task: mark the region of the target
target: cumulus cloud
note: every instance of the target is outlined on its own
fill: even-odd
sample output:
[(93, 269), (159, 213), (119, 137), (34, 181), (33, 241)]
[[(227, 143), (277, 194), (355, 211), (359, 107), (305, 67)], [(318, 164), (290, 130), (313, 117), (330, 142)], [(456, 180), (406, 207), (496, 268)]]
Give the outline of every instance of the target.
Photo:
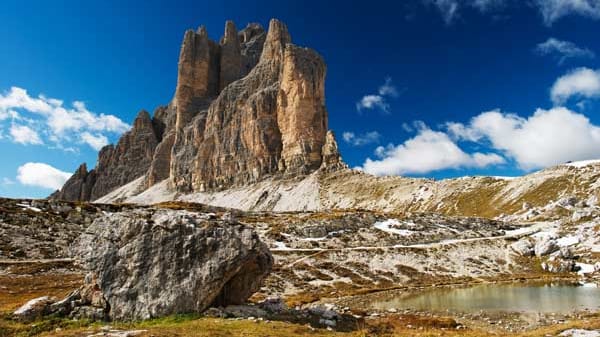
[(392, 97), (398, 97), (398, 91), (396, 87), (392, 84), (392, 80), (388, 77), (385, 81), (385, 83), (378, 88), (378, 94), (371, 94), (363, 96), (356, 104), (356, 108), (358, 112), (362, 112), (364, 110), (369, 110), (378, 109), (385, 113), (390, 113), (390, 105), (387, 100), (387, 98)]
[(594, 70), (587, 68), (578, 68), (567, 73), (556, 80), (551, 89), (551, 99), (556, 104), (560, 104), (565, 103), (570, 97), (589, 98), (596, 98), (600, 97), (600, 70)]
[(345, 142), (355, 146), (361, 146), (373, 143), (379, 143), (381, 136), (377, 131), (372, 131), (362, 134), (358, 134), (358, 135), (353, 132), (343, 132), (342, 137)]
[(547, 110), (539, 109), (531, 116), (524, 118), (514, 114), (509, 114), (496, 110), (483, 113), (473, 118), (468, 125), (454, 126), (454, 130), (461, 130), (454, 135), (470, 141), (489, 142), (491, 147), (514, 159), (522, 169), (529, 170), (553, 165), (566, 162), (600, 157), (600, 127), (593, 125), (587, 117), (563, 107), (557, 107)]
[(81, 135), (81, 140), (93, 148), (97, 151), (98, 151), (103, 147), (108, 144), (108, 139), (106, 136), (99, 134), (95, 135), (88, 132), (83, 132)]
[[(18, 87), (13, 87), (4, 94), (0, 94), (0, 121), (8, 118), (19, 119), (24, 112), (35, 121), (36, 125), (45, 127), (43, 134), (47, 134), (50, 140), (65, 148), (62, 143), (81, 140), (93, 147), (98, 141), (93, 143), (84, 140), (82, 134), (86, 133), (95, 133), (96, 139), (106, 139), (105, 133), (119, 134), (127, 130), (130, 126), (114, 115), (98, 114), (90, 111), (83, 102), (77, 101), (73, 102), (71, 107), (66, 107), (62, 100), (46, 97), (42, 95), (35, 97), (30, 96), (26, 90)], [(43, 133), (38, 130), (38, 134)], [(30, 125), (30, 129), (34, 126)]]
[(37, 132), (29, 127), (24, 125), (19, 125), (13, 124), (10, 129), (10, 134), (12, 138), (13, 142), (21, 144), (26, 145), (30, 144), (35, 145), (43, 144), (42, 140)]
[(578, 15), (595, 19), (600, 19), (600, 0), (534, 0), (534, 3), (538, 8), (546, 25), (550, 26), (560, 18), (571, 15)]
[(595, 53), (590, 50), (586, 48), (579, 47), (575, 44), (569, 41), (559, 40), (554, 38), (550, 38), (543, 42), (538, 44), (535, 49), (536, 52), (541, 55), (549, 55), (554, 56), (558, 59), (558, 63), (560, 64), (564, 63), (567, 59), (572, 58), (595, 58)]
[(17, 173), (17, 179), (21, 184), (55, 190), (61, 188), (71, 175), (70, 173), (64, 172), (49, 165), (44, 163), (28, 162), (18, 168)]
[(19, 113), (13, 110), (4, 110), (0, 109), (0, 121), (3, 121), (9, 119), (16, 120), (21, 119)]
[(386, 147), (379, 146), (374, 152), (379, 158), (374, 160), (368, 157), (360, 169), (368, 173), (380, 176), (384, 175), (421, 174), (446, 169), (469, 168), (480, 168), (505, 162), (504, 158), (494, 153), (485, 153), (477, 152), (469, 154), (464, 151), (444, 132), (432, 130), (424, 125), (418, 132), (416, 136), (399, 145), (390, 144)]

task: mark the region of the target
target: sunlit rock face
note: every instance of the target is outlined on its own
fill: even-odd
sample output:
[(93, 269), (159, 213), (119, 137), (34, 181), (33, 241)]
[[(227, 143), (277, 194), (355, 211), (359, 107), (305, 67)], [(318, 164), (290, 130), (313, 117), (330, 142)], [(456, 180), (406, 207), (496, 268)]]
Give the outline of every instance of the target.
[(173, 99), (168, 105), (157, 108), (152, 118), (145, 110), (139, 114), (131, 131), (123, 135), (116, 146), (109, 145), (100, 151), (97, 167), (89, 172), (85, 166), (80, 167), (63, 188), (52, 195), (55, 199), (76, 200), (96, 200), (117, 188), (143, 176), (142, 191), (168, 178), (170, 187), (182, 192), (213, 190), (254, 183), (268, 177), (293, 177), (310, 173), (322, 167), (330, 169), (343, 167), (332, 132), (328, 134), (328, 125), (324, 85), (326, 66), (321, 56), (313, 50), (293, 45), (286, 25), (273, 18), (266, 32), (259, 24), (251, 23), (239, 31), (232, 21), (226, 21), (223, 37), (218, 42), (210, 40), (205, 26), (185, 32), (178, 62), (178, 78)]

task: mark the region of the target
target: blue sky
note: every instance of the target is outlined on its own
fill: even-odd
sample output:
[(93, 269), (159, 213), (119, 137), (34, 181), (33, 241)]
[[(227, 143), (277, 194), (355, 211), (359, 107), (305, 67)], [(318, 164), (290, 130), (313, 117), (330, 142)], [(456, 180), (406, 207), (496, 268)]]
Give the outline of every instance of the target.
[(173, 98), (179, 49), (184, 30), (205, 24), (212, 39), (220, 39), (226, 19), (234, 20), (239, 28), (256, 21), (266, 27), (272, 16), (286, 22), (295, 44), (311, 47), (323, 55), (328, 66), (326, 92), (330, 128), (335, 130), (343, 157), (351, 165), (379, 175), (394, 174), (440, 178), (468, 175), (518, 175), (565, 161), (600, 158), (600, 38), (600, 0), (425, 0), (352, 3), (311, 1), (241, 1), (215, 2), (191, 1), (4, 1), (0, 13), (0, 146), (3, 162), (0, 166), (0, 195), (12, 197), (42, 197), (47, 195), (84, 161), (94, 167), (98, 148), (108, 142), (115, 142), (141, 108), (150, 111)]

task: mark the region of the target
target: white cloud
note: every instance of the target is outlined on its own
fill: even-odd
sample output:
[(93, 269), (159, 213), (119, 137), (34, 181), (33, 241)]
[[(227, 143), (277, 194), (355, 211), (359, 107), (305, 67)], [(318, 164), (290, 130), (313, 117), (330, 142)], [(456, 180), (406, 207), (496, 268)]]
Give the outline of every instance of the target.
[(386, 101), (384, 97), (379, 95), (364, 95), (360, 101), (356, 103), (357, 111), (361, 111), (365, 109), (373, 109), (378, 108), (384, 112), (389, 113), (390, 105)]
[(461, 123), (453, 122), (447, 122), (445, 126), (448, 131), (448, 133), (452, 139), (457, 140), (465, 140), (469, 141), (476, 142), (481, 139), (482, 135), (472, 128), (470, 128)]
[(368, 158), (360, 168), (368, 173), (376, 175), (398, 175), (415, 173), (420, 174), (440, 170), (474, 167), (479, 168), (504, 163), (504, 159), (499, 155), (492, 153), (482, 153), (478, 152), (470, 154), (462, 150), (446, 133), (432, 130), (427, 127), (422, 127), (416, 136), (397, 146), (391, 144), (386, 147), (378, 147), (375, 152), (379, 159), (375, 160)]
[(582, 48), (573, 43), (569, 41), (560, 40), (553, 38), (549, 38), (544, 42), (537, 45), (535, 50), (541, 55), (555, 55), (558, 59), (558, 63), (561, 64), (565, 61), (570, 58), (594, 58), (595, 54), (590, 50), (586, 48)]
[(533, 5), (541, 13), (543, 20), (546, 25), (550, 26), (556, 21), (563, 17), (571, 15), (578, 15), (595, 19), (600, 19), (600, 0), (540, 0), (522, 1), (500, 0), (422, 0), (423, 3), (434, 6), (440, 13), (444, 21), (447, 25), (451, 25), (456, 19), (460, 17), (461, 11), (466, 8), (473, 8), (484, 14), (493, 13), (506, 8), (509, 3), (513, 3), (517, 6), (522, 5)]
[(446, 24), (451, 24), (454, 20), (458, 13), (459, 4), (458, 0), (430, 0), (430, 2), (434, 4), (438, 9), (443, 19)]
[(378, 92), (380, 96), (387, 96), (396, 97), (398, 96), (398, 92), (396, 88), (392, 83), (392, 79), (389, 77), (387, 77), (384, 84), (383, 85), (379, 87)]
[(600, 70), (594, 70), (587, 68), (577, 68), (557, 79), (551, 89), (551, 99), (556, 104), (562, 104), (572, 97), (589, 98), (596, 98), (600, 97)]
[(534, 0), (534, 3), (538, 8), (543, 18), (545, 24), (549, 26), (559, 19), (569, 15), (578, 15), (588, 17), (594, 19), (600, 19), (600, 0)]
[(11, 119), (16, 120), (20, 119), (20, 115), (16, 111), (12, 110), (4, 110), (0, 109), (0, 121), (2, 121), (10, 118)]
[(29, 127), (24, 125), (19, 125), (13, 124), (10, 129), (10, 135), (12, 136), (12, 140), (16, 143), (26, 145), (31, 144), (36, 145), (43, 144), (42, 140), (37, 132)]
[(514, 159), (522, 169), (529, 170), (553, 165), (565, 162), (596, 158), (600, 157), (600, 127), (593, 125), (587, 117), (563, 107), (557, 107), (549, 110), (539, 109), (530, 117), (524, 118), (514, 114), (503, 113), (497, 110), (483, 113), (473, 118), (469, 125), (453, 128), (469, 132), (454, 134), (467, 140), (481, 142), (486, 141), (490, 143), (491, 147)]
[(13, 87), (6, 94), (0, 94), (0, 120), (19, 117), (19, 113), (27, 112), (38, 121), (40, 125), (45, 125), (48, 129), (43, 133), (48, 135), (49, 140), (56, 143), (60, 147), (68, 148), (61, 143), (81, 139), (81, 134), (87, 132), (89, 133), (94, 132), (96, 138), (107, 136), (101, 133), (108, 133), (119, 134), (129, 129), (130, 126), (125, 123), (117, 117), (112, 115), (100, 114), (95, 113), (88, 110), (83, 102), (75, 101), (70, 108), (63, 105), (63, 101), (58, 99), (50, 98), (40, 95), (36, 98), (29, 95), (25, 89)]
[(18, 168), (17, 179), (21, 184), (31, 186), (39, 187), (56, 190), (61, 188), (66, 181), (70, 178), (71, 174), (57, 169), (47, 164), (43, 163), (28, 162)]
[(386, 113), (390, 113), (390, 105), (385, 98), (392, 97), (398, 97), (398, 92), (396, 88), (392, 83), (391, 77), (385, 79), (385, 83), (378, 88), (378, 94), (371, 94), (363, 96), (360, 101), (356, 102), (356, 109), (360, 112), (366, 110), (378, 109)]
[(88, 132), (83, 132), (81, 135), (81, 140), (85, 143), (86, 143), (93, 148), (98, 151), (103, 147), (109, 143), (107, 137), (103, 135), (94, 135)]
[(379, 143), (381, 136), (377, 131), (371, 131), (363, 134), (356, 135), (354, 132), (344, 132), (342, 135), (343, 140), (347, 143), (351, 144), (355, 146), (361, 146), (373, 143)]
[(476, 8), (480, 10), (483, 13), (489, 12), (489, 11), (500, 8), (504, 7), (507, 1), (508, 0), (473, 0), (471, 5)]
[(504, 7), (508, 0), (424, 0), (425, 3), (435, 6), (440, 13), (444, 22), (448, 25), (452, 24), (460, 15), (460, 12), (463, 7), (469, 7), (477, 9), (480, 13), (488, 13), (494, 10), (500, 9)]

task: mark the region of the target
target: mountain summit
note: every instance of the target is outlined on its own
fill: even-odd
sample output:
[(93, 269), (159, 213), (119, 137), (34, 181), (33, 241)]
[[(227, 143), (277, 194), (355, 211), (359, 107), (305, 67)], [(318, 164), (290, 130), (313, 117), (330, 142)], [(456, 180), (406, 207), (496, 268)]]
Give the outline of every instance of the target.
[(226, 21), (224, 35), (219, 42), (210, 40), (205, 27), (185, 32), (178, 64), (178, 78), (174, 97), (168, 105), (157, 108), (152, 119), (146, 111), (141, 111), (135, 120), (132, 129), (121, 137), (116, 146), (109, 145), (100, 150), (97, 167), (89, 171), (83, 163), (61, 189), (53, 194), (51, 198), (70, 200), (95, 200), (126, 184), (143, 177), (142, 191), (168, 178), (169, 188), (181, 192), (208, 191), (250, 184), (268, 177), (293, 177), (306, 175), (321, 168), (333, 169), (345, 167), (341, 160), (333, 134), (329, 131), (324, 89), (326, 66), (321, 56), (313, 50), (293, 45), (286, 25), (275, 19), (271, 19), (267, 33), (259, 24), (251, 23), (238, 32), (234, 22)]

